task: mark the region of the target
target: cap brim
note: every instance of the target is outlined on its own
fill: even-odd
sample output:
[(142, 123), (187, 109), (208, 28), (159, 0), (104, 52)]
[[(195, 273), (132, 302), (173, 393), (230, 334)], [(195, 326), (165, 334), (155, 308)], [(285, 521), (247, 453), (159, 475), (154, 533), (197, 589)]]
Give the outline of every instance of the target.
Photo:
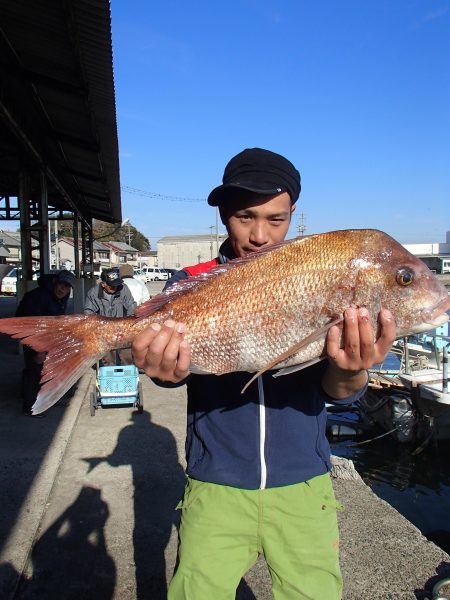
[(63, 283), (67, 285), (68, 285), (73, 288), (74, 286), (74, 282), (72, 280), (68, 280), (64, 278), (60, 279), (58, 277), (57, 280), (59, 283)]
[(231, 184), (223, 184), (212, 190), (208, 197), (208, 204), (212, 206), (218, 206), (224, 203), (228, 198), (228, 200), (232, 199), (229, 192), (231, 190), (241, 190), (259, 194), (262, 195), (266, 195), (270, 196), (278, 194), (285, 190), (279, 187), (275, 188), (264, 188), (266, 189), (257, 188), (243, 184), (229, 183)]

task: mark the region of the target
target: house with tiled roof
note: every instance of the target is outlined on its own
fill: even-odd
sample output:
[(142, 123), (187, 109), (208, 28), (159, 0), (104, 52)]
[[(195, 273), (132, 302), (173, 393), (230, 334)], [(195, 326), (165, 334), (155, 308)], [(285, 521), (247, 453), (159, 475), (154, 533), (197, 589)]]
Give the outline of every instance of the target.
[(110, 250), (110, 256), (111, 264), (115, 265), (120, 264), (128, 263), (134, 266), (138, 266), (138, 257), (139, 251), (131, 246), (124, 242), (114, 241), (104, 241), (103, 245), (107, 246)]

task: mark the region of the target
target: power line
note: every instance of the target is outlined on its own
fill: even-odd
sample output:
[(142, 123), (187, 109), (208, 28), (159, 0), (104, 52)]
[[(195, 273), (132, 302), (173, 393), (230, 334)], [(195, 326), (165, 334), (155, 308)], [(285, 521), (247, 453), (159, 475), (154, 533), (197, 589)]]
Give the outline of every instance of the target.
[(193, 198), (167, 195), (149, 191), (139, 189), (128, 186), (121, 186), (121, 190), (126, 193), (163, 200), (185, 202), (193, 203), (196, 202), (205, 202), (206, 198)]

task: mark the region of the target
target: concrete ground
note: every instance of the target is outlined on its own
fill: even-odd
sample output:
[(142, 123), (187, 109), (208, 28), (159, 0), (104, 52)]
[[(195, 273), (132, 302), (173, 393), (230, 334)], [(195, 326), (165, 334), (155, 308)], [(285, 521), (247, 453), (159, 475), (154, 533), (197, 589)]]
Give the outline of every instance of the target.
[[(81, 379), (73, 396), (59, 401), (41, 420), (22, 416), (18, 396), (21, 365), (16, 343), (0, 336), (0, 379), (2, 392), (0, 402), (0, 599), (163, 600), (175, 564), (178, 515), (175, 508), (184, 487), (185, 389), (160, 389), (143, 375), (144, 413), (139, 414), (131, 408), (98, 409), (92, 418), (89, 409), (89, 396), (93, 383), (93, 372), (89, 372)], [(431, 588), (441, 577), (450, 576), (450, 557), (422, 536), (419, 531), (384, 501), (378, 499), (362, 481), (335, 479), (336, 495), (346, 508), (339, 515), (341, 531), (341, 561), (345, 584), (344, 600), (399, 600), (431, 598)], [(267, 568), (261, 558), (245, 577), (236, 596), (238, 600), (264, 600), (272, 598)], [(11, 303), (0, 298), (0, 316), (11, 314)]]

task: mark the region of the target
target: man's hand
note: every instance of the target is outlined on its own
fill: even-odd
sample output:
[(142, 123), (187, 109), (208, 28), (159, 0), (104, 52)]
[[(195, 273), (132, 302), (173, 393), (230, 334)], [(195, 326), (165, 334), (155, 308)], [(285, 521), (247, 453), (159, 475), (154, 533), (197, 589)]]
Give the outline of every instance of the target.
[(132, 351), (134, 362), (138, 368), (143, 370), (150, 377), (155, 378), (168, 382), (177, 383), (189, 376), (190, 354), (190, 347), (184, 339), (185, 325), (168, 319), (162, 326), (156, 323), (152, 324), (135, 338), (132, 345)]
[(374, 341), (375, 334), (366, 308), (349, 308), (344, 313), (343, 336), (343, 348), (340, 347), (341, 332), (339, 327), (335, 326), (328, 331), (326, 349), (329, 362), (329, 366), (322, 382), (324, 390), (331, 396), (338, 399), (347, 397), (362, 387), (367, 381), (367, 375), (366, 370), (383, 361), (396, 337), (396, 328), (394, 318), (389, 311), (382, 309), (378, 316), (380, 331), (378, 338)]

